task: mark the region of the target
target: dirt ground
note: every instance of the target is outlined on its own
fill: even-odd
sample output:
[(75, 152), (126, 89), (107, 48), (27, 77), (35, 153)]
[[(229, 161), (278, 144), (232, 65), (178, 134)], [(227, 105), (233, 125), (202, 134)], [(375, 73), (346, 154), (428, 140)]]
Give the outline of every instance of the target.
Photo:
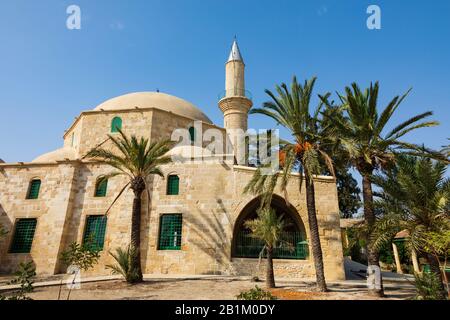
[[(70, 295), (70, 300), (142, 300), (235, 300), (237, 295), (242, 291), (258, 286), (264, 288), (264, 282), (255, 283), (248, 280), (226, 279), (189, 279), (185, 280), (175, 279), (166, 279), (162, 280), (149, 280), (137, 285), (129, 285), (125, 282), (116, 280), (82, 284), (80, 289), (73, 289)], [(271, 292), (280, 299), (287, 300), (364, 300), (371, 299), (363, 285), (355, 283), (329, 285), (330, 292), (324, 293), (314, 292), (314, 285), (305, 283), (287, 283), (279, 282), (276, 289)], [(407, 299), (412, 297), (414, 293), (413, 287), (408, 284), (390, 284), (385, 287), (386, 299)], [(28, 296), (37, 300), (53, 300), (58, 298), (60, 288), (56, 286), (50, 287), (38, 287)], [(68, 290), (64, 284), (61, 293), (61, 300), (67, 299)]]

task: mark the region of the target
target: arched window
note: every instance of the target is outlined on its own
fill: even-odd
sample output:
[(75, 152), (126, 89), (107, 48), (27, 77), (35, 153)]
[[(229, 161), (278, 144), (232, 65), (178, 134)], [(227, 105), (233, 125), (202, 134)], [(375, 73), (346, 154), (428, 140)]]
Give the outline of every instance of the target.
[(179, 177), (176, 175), (169, 175), (168, 179), (167, 188), (167, 195), (178, 195), (179, 193)]
[(95, 188), (95, 197), (105, 197), (107, 192), (107, 189), (108, 179), (102, 177), (98, 179), (97, 180)]
[(189, 132), (191, 143), (195, 142), (195, 138), (196, 132), (194, 127), (190, 127), (189, 130)]
[(30, 181), (26, 199), (38, 199), (40, 190), (41, 182), (41, 180), (39, 179), (34, 179)]
[(111, 126), (111, 132), (113, 133), (120, 132), (118, 131), (122, 129), (122, 119), (119, 117), (115, 117), (112, 119)]

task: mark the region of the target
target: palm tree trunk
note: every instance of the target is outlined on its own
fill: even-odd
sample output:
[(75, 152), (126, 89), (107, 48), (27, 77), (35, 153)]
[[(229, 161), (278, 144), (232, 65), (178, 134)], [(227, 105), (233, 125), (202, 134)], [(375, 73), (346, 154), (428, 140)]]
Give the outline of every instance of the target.
[(266, 277), (266, 287), (269, 288), (275, 288), (274, 270), (273, 267), (273, 248), (271, 247), (267, 247), (267, 258)]
[[(370, 233), (375, 223), (375, 215), (373, 202), (373, 198), (372, 183), (370, 177), (372, 174), (372, 172), (368, 173), (362, 174), (363, 179), (362, 183), (363, 187), (364, 215), (366, 223), (369, 229), (369, 233)], [(379, 261), (379, 253), (370, 243), (368, 240), (367, 250), (368, 266), (376, 266), (380, 270), (379, 277), (380, 284), (379, 288), (373, 287), (369, 289), (369, 293), (374, 296), (383, 297), (384, 293), (383, 283)]]
[(430, 266), (430, 272), (434, 273), (439, 280), (440, 286), (439, 294), (441, 295), (441, 299), (446, 299), (444, 298), (448, 295), (447, 294), (443, 281), (443, 277), (440, 266), (439, 262), (436, 257), (432, 254), (427, 252), (426, 257), (428, 262)]
[(305, 169), (306, 183), (306, 194), (307, 206), (308, 218), (310, 233), (311, 242), (316, 276), (317, 286), (320, 292), (326, 292), (327, 288), (324, 273), (323, 257), (322, 252), (320, 241), (318, 225), (316, 213), (315, 200), (315, 195), (314, 184), (313, 180), (309, 176)]
[(134, 283), (142, 282), (143, 278), (141, 266), (141, 249), (140, 247), (141, 237), (140, 233), (141, 229), (141, 199), (142, 193), (145, 189), (145, 184), (142, 178), (140, 180), (139, 178), (134, 180), (131, 185), (134, 195), (132, 213), (131, 236), (131, 244), (135, 249), (135, 253), (131, 259), (131, 264), (130, 271), (131, 273), (129, 282)]

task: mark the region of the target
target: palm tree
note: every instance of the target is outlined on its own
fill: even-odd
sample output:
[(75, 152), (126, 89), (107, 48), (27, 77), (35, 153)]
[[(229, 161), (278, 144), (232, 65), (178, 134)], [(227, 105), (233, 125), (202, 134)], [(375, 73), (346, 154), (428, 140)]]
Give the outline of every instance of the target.
[(299, 192), (301, 192), (303, 178), (305, 181), (307, 208), (312, 250), (318, 288), (321, 292), (327, 290), (324, 273), (323, 259), (316, 213), (315, 194), (313, 176), (322, 173), (321, 159), (334, 177), (334, 171), (331, 158), (325, 150), (332, 143), (333, 129), (332, 125), (322, 125), (321, 120), (321, 110), (324, 104), (320, 102), (318, 106), (311, 114), (310, 105), (316, 78), (305, 81), (303, 85), (298, 83), (294, 75), (290, 90), (284, 82), (276, 88), (277, 96), (269, 90), (264, 90), (272, 100), (264, 103), (262, 108), (251, 109), (251, 113), (263, 114), (273, 119), (279, 124), (289, 130), (295, 143), (283, 142), (280, 152), (280, 165), (283, 171), (272, 176), (264, 176), (258, 169), (246, 189), (255, 193), (261, 193), (269, 196), (262, 199), (266, 202), (270, 197), (276, 184), (276, 180), (281, 177), (281, 188), (285, 195), (286, 202), (288, 202), (286, 189), (293, 172), (297, 170), (300, 174)]
[[(377, 106), (379, 87), (380, 83), (376, 82), (363, 92), (355, 82), (349, 87), (345, 87), (345, 95), (340, 97), (346, 117), (336, 117), (333, 122), (338, 132), (336, 138), (345, 150), (352, 165), (358, 170), (362, 177), (364, 215), (369, 235), (375, 223), (375, 215), (373, 201), (373, 194), (371, 177), (375, 170), (387, 168), (395, 163), (395, 153), (406, 152), (413, 154), (421, 154), (426, 153), (442, 158), (442, 155), (414, 144), (409, 143), (399, 140), (408, 133), (419, 128), (435, 126), (440, 123), (433, 121), (420, 122), (424, 119), (432, 115), (432, 112), (426, 112), (415, 116), (401, 123), (388, 132), (384, 133), (394, 113), (410, 91), (401, 96), (397, 96), (389, 102), (385, 109), (379, 115)], [(368, 264), (379, 266), (379, 255), (376, 249), (368, 246)], [(381, 285), (381, 289), (370, 290), (373, 295), (383, 296), (383, 290)], [(321, 97), (323, 102), (330, 106), (326, 97)]]
[(265, 244), (264, 248), (267, 253), (266, 282), (267, 288), (275, 288), (275, 283), (273, 265), (273, 250), (281, 240), (283, 230), (285, 226), (283, 216), (277, 217), (275, 210), (271, 208), (263, 208), (258, 210), (258, 217), (253, 220), (246, 221), (244, 225), (252, 231), (251, 236), (258, 239), (262, 240)]
[[(424, 249), (429, 233), (442, 234), (450, 230), (450, 178), (445, 178), (446, 165), (441, 162), (434, 162), (428, 158), (419, 158), (400, 154), (397, 158), (397, 166), (384, 174), (378, 174), (373, 177), (373, 182), (382, 189), (375, 194), (380, 198), (374, 203), (386, 214), (377, 221), (372, 237), (373, 246), (377, 248), (391, 240), (395, 233), (401, 230), (408, 230), (409, 236), (406, 243), (409, 248), (416, 251), (420, 255), (426, 257), (431, 269), (440, 279), (442, 285), (442, 277), (439, 262), (433, 254)], [(445, 293), (443, 285), (441, 292)]]
[(95, 148), (88, 152), (86, 157), (100, 160), (117, 170), (104, 178), (120, 175), (126, 176), (128, 180), (107, 211), (108, 212), (112, 206), (128, 186), (132, 189), (134, 196), (132, 210), (131, 233), (131, 247), (137, 252), (133, 256), (130, 273), (134, 276), (129, 278), (129, 282), (132, 283), (142, 282), (143, 279), (141, 265), (140, 242), (141, 216), (141, 200), (143, 192), (147, 190), (148, 203), (150, 200), (150, 194), (147, 182), (148, 178), (153, 175), (163, 176), (160, 166), (171, 162), (170, 156), (164, 156), (170, 149), (171, 142), (167, 140), (154, 142), (149, 143), (149, 140), (142, 137), (139, 139), (135, 136), (127, 137), (120, 129), (118, 138), (109, 134), (113, 147), (118, 150), (114, 151), (100, 147)]

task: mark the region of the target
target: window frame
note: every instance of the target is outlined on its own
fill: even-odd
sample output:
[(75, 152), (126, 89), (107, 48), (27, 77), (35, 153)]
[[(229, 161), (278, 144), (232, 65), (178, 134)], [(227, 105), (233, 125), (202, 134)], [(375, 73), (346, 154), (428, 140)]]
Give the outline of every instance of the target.
[[(8, 250), (8, 254), (29, 254), (32, 252), (37, 228), (38, 226), (38, 218), (36, 217), (17, 217), (14, 223), (13, 232), (11, 237), (9, 246)], [(34, 226), (33, 235), (31, 239), (31, 242), (29, 246), (29, 250), (27, 251), (17, 251), (17, 249), (15, 249), (15, 242), (17, 234), (17, 230), (18, 224), (21, 220), (34, 220), (35, 222)]]
[[(108, 180), (110, 179), (101, 176), (96, 179), (94, 191), (94, 197), (97, 198), (107, 197), (108, 187)], [(104, 188), (104, 194), (100, 194), (99, 196), (98, 192), (100, 187), (101, 182), (102, 184), (103, 182), (106, 184)]]
[[(183, 214), (181, 213), (165, 213), (160, 215), (159, 220), (159, 231), (157, 241), (157, 250), (160, 251), (180, 251), (182, 250), (183, 240)], [(179, 228), (180, 232), (179, 239), (179, 245), (173, 246), (167, 245), (163, 245), (162, 242), (164, 236), (163, 233), (163, 226), (164, 218), (168, 217), (179, 217)], [(172, 242), (174, 239), (174, 234), (172, 234), (168, 236), (167, 235), (164, 237), (170, 237), (169, 242)], [(176, 228), (173, 226), (169, 227), (172, 228)], [(177, 243), (178, 245), (178, 240)]]
[[(102, 245), (100, 248), (98, 245), (98, 241), (96, 241), (97, 248), (94, 249), (99, 252), (100, 252), (104, 250), (107, 231), (107, 227), (108, 219), (107, 215), (103, 214), (89, 214), (91, 215), (86, 215), (85, 218), (83, 232), (81, 241), (82, 245), (85, 245), (87, 238), (87, 234), (86, 234), (88, 226), (89, 220), (91, 218), (102, 218), (106, 219), (105, 226), (104, 224), (103, 239), (101, 243)], [(97, 240), (99, 239), (94, 239)]]
[[(122, 129), (123, 122), (121, 117), (117, 116), (116, 116), (111, 120), (111, 124), (110, 133), (119, 133), (119, 130), (123, 130)], [(117, 124), (114, 122), (118, 121), (118, 123)], [(115, 128), (119, 127), (118, 128), (118, 129)]]
[[(29, 179), (28, 187), (25, 199), (28, 200), (35, 200), (39, 199), (40, 193), (41, 193), (42, 179), (39, 178), (39, 177), (35, 177), (30, 180)], [(31, 198), (31, 193), (33, 184), (35, 181), (39, 181), (39, 185), (37, 191), (37, 195), (32, 197)]]
[[(178, 174), (172, 173), (174, 174), (169, 174), (167, 179), (166, 194), (166, 195), (171, 196), (175, 196), (180, 194), (180, 178)], [(171, 178), (172, 178), (175, 177), (177, 178), (177, 192), (175, 193), (170, 193), (173, 192), (175, 191), (170, 191), (171, 189)]]

